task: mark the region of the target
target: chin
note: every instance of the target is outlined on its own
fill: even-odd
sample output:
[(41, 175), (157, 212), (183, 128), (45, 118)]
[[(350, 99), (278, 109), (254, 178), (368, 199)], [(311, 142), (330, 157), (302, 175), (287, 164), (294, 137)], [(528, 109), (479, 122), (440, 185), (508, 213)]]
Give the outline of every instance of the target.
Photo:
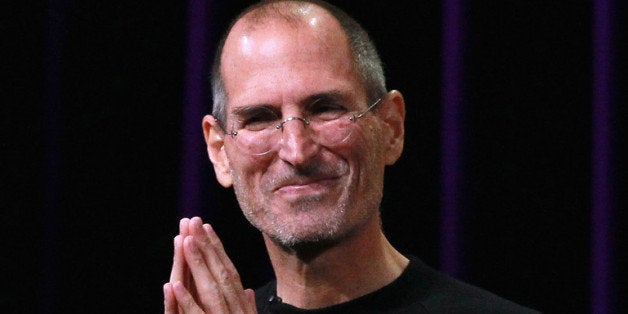
[(346, 228), (342, 222), (346, 223), (344, 215), (344, 208), (337, 208), (330, 212), (321, 212), (317, 210), (296, 210), (289, 214), (281, 214), (267, 211), (255, 213), (245, 211), (244, 213), (249, 222), (279, 246), (287, 250), (295, 250), (301, 247), (317, 246), (319, 242), (321, 244), (335, 243), (342, 237)]
[(339, 202), (335, 199), (331, 202), (324, 201), (320, 196), (300, 197), (298, 201), (268, 202), (266, 207), (243, 202), (243, 212), (248, 221), (260, 231), (281, 245), (290, 247), (302, 242), (310, 242), (327, 241), (338, 237), (344, 228), (343, 225), (347, 224), (347, 207), (344, 202)]
[(310, 225), (300, 225), (295, 223), (269, 226), (269, 228), (257, 228), (266, 236), (281, 249), (287, 252), (306, 256), (315, 255), (340, 242), (346, 235), (346, 226), (342, 225), (339, 221), (320, 221), (319, 219), (318, 224)]
[[(299, 246), (306, 243), (323, 243), (334, 242), (341, 238), (343, 233), (342, 220), (342, 214), (334, 217), (327, 214), (327, 217), (310, 217), (293, 220), (289, 219), (283, 220), (284, 219), (277, 220), (263, 226), (258, 226), (261, 232), (267, 235), (276, 243), (284, 247), (290, 248)], [(307, 212), (305, 216), (309, 216)], [(304, 223), (305, 219), (308, 223)], [(302, 211), (300, 214), (303, 215)]]
[(291, 242), (287, 243), (275, 238), (270, 239), (280, 248), (284, 251), (290, 253), (298, 255), (300, 259), (305, 260), (310, 260), (317, 256), (324, 251), (340, 242), (340, 239), (332, 239), (332, 238), (312, 240), (303, 240)]
[(273, 234), (268, 234), (270, 237), (283, 246), (289, 247), (293, 247), (308, 243), (331, 242), (335, 242), (339, 238), (341, 238), (340, 233), (337, 227), (327, 226), (322, 228), (318, 226), (312, 230), (302, 230), (305, 228), (300, 228), (300, 230), (286, 230), (283, 228), (275, 229)]

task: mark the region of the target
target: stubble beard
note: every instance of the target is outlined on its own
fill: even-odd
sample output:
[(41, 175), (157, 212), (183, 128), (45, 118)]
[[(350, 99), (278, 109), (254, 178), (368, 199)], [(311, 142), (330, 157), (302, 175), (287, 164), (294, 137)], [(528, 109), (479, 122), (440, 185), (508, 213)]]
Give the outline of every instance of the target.
[[(344, 240), (360, 230), (372, 219), (374, 215), (379, 215), (379, 206), (381, 199), (381, 193), (373, 193), (357, 204), (355, 200), (345, 197), (334, 206), (330, 207), (322, 201), (319, 197), (305, 198), (290, 208), (292, 212), (288, 215), (276, 212), (259, 204), (248, 202), (238, 196), (243, 213), (247, 220), (279, 247), (288, 252), (293, 252), (305, 256), (314, 256)], [(235, 188), (236, 195), (241, 194), (240, 188)]]
[(244, 215), (251, 224), (284, 249), (296, 249), (303, 246), (309, 246), (317, 243), (324, 244), (336, 242), (342, 237), (342, 228), (346, 219), (347, 205), (347, 200), (343, 200), (330, 207), (325, 201), (323, 196), (304, 197), (290, 204), (289, 212), (278, 212), (268, 208), (269, 204), (260, 204), (242, 196), (252, 192), (238, 184), (234, 184), (234, 189)]
[[(268, 190), (268, 186), (274, 186), (279, 182), (292, 176), (330, 177), (334, 175), (349, 175), (349, 165), (341, 161), (329, 163), (314, 159), (307, 167), (299, 170), (292, 169), (283, 169), (283, 175), (272, 176), (268, 181), (263, 181), (256, 187), (243, 175), (232, 168), (231, 172), (235, 194), (245, 217), (251, 224), (272, 240), (276, 244), (286, 250), (299, 251), (305, 248), (315, 251), (334, 244), (349, 236), (370, 220), (375, 215), (379, 215), (379, 208), (382, 197), (382, 188), (383, 182), (359, 182), (359, 178), (352, 178), (343, 185), (340, 181), (332, 195), (328, 194), (309, 196), (304, 196), (287, 204), (282, 204), (282, 209), (272, 208), (272, 191)], [(371, 189), (379, 185), (379, 189)]]

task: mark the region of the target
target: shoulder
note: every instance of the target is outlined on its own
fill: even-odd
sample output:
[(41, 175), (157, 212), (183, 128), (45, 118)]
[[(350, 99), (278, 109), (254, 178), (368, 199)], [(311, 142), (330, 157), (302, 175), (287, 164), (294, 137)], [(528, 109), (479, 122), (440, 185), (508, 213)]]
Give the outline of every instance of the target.
[(502, 298), (481, 288), (473, 286), (455, 279), (430, 267), (415, 257), (410, 256), (410, 262), (399, 278), (388, 285), (366, 295), (350, 301), (322, 309), (309, 311), (296, 308), (282, 302), (276, 295), (276, 281), (271, 281), (265, 285), (255, 290), (257, 308), (260, 313), (417, 313), (539, 313)]
[(463, 282), (451, 277), (428, 266), (418, 259), (412, 256), (408, 272), (417, 277), (423, 280), (427, 279), (429, 286), (427, 293), (425, 293), (421, 302), (430, 312), (439, 313), (538, 313), (538, 312), (527, 308), (505, 299), (483, 289)]

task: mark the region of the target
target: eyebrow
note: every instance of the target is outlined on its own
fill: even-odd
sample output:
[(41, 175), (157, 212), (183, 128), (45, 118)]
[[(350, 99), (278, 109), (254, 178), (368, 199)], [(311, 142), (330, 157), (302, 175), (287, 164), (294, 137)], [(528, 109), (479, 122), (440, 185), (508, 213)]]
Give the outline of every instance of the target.
[[(349, 96), (347, 92), (343, 92), (339, 90), (328, 90), (330, 91), (321, 92), (310, 95), (299, 101), (299, 104), (306, 106), (311, 105), (318, 101), (323, 100), (327, 100), (338, 101), (348, 103)], [(258, 104), (254, 104), (241, 106), (234, 108), (231, 112), (232, 115), (241, 117), (245, 116), (250, 115), (261, 110), (266, 110), (277, 113), (281, 111), (278, 106), (273, 105), (266, 103), (262, 103)]]
[(233, 109), (231, 112), (232, 115), (241, 117), (250, 115), (257, 112), (262, 111), (278, 112), (279, 111), (277, 107), (269, 104), (258, 104), (254, 105), (247, 105), (238, 107)]
[(314, 94), (307, 97), (300, 103), (307, 105), (311, 105), (318, 101), (323, 100), (329, 100), (338, 102), (338, 101), (342, 102), (346, 102), (349, 97), (347, 94), (338, 90), (333, 90)]

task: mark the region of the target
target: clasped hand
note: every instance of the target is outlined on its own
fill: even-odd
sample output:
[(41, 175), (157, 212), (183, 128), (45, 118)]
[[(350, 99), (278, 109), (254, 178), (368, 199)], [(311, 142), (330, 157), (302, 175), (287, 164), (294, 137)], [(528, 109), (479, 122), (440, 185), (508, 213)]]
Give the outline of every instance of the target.
[(169, 283), (164, 284), (164, 310), (165, 314), (186, 313), (256, 313), (255, 299), (253, 290), (243, 288), (238, 272), (224, 250), (222, 243), (210, 225), (204, 224), (200, 218), (196, 217), (190, 219), (185, 218), (180, 221), (180, 233), (174, 239), (174, 251), (173, 264)]

